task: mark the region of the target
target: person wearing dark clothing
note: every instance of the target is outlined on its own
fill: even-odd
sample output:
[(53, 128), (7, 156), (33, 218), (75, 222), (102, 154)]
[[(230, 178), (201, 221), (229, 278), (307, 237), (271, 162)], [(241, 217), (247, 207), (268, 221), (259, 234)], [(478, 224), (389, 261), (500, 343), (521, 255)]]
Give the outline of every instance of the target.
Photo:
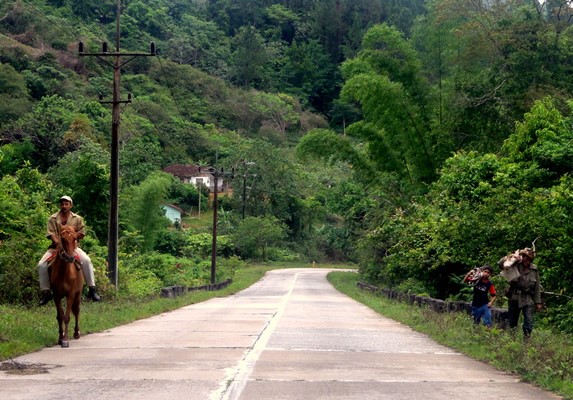
[(519, 252), (521, 260), (516, 267), (519, 274), (517, 277), (509, 282), (509, 288), (507, 293), (508, 301), (508, 316), (510, 329), (516, 328), (518, 324), (520, 313), (522, 313), (524, 318), (522, 328), (526, 339), (530, 336), (533, 329), (533, 310), (540, 311), (542, 307), (539, 272), (536, 266), (532, 262), (536, 253), (527, 247)]
[[(493, 274), (493, 267), (486, 265), (481, 268), (481, 277), (475, 284), (473, 289), (472, 310), (472, 314), (475, 324), (479, 324), (483, 320), (484, 325), (488, 327), (492, 327), (492, 318), (491, 309), (496, 297), (496, 291), (494, 286), (489, 277)], [(463, 282), (470, 282), (470, 278), (472, 275), (473, 271), (471, 271), (464, 277)]]

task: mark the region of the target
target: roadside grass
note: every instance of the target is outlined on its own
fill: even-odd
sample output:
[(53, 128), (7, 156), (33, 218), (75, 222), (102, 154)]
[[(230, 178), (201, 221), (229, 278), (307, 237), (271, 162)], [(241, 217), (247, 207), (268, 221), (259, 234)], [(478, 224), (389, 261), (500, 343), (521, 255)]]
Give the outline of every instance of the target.
[[(220, 291), (206, 291), (194, 292), (174, 298), (125, 299), (107, 300), (97, 303), (82, 301), (80, 319), (80, 329), (82, 335), (103, 331), (124, 324), (172, 310), (188, 305), (198, 303), (216, 297), (224, 297), (245, 289), (263, 277), (266, 272), (277, 267), (261, 266), (250, 266), (236, 271), (232, 284)], [(58, 334), (55, 307), (51, 303), (43, 307), (26, 308), (21, 306), (0, 305), (0, 362), (34, 351), (57, 344)], [(74, 322), (73, 317), (70, 323), (72, 332)]]
[(335, 271), (328, 274), (328, 279), (337, 290), (364, 304), (378, 313), (409, 326), (416, 331), (424, 333), (438, 342), (480, 361), (485, 362), (501, 370), (519, 375), (523, 380), (554, 392), (569, 400), (573, 400), (573, 338), (569, 335), (549, 331), (545, 329), (535, 329), (530, 340), (526, 343), (520, 331), (514, 332), (497, 328), (488, 329), (482, 326), (475, 326), (470, 316), (462, 313), (441, 313), (400, 302), (359, 289), (357, 285), (359, 278), (357, 273)]

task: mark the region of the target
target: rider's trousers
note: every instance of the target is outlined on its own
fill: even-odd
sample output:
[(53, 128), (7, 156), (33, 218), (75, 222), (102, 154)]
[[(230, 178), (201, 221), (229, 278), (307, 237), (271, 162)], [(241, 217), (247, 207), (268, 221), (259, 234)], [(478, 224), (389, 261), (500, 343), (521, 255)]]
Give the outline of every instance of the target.
[[(81, 267), (86, 284), (90, 287), (95, 286), (95, 280), (93, 266), (91, 260), (87, 254), (80, 248), (76, 248), (76, 253), (80, 260)], [(56, 251), (55, 249), (48, 249), (40, 261), (38, 265), (38, 269), (40, 286), (40, 290), (45, 291), (50, 289), (50, 279), (48, 269), (48, 260), (52, 253)]]

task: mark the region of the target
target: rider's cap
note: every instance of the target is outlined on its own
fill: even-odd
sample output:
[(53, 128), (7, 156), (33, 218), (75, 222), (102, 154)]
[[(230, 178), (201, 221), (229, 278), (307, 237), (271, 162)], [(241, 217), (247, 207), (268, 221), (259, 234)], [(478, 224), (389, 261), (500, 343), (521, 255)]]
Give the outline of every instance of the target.
[(63, 196), (58, 200), (60, 201), (58, 202), (65, 201), (63, 200), (68, 201), (72, 204), (73, 204), (73, 201), (71, 197), (69, 196)]

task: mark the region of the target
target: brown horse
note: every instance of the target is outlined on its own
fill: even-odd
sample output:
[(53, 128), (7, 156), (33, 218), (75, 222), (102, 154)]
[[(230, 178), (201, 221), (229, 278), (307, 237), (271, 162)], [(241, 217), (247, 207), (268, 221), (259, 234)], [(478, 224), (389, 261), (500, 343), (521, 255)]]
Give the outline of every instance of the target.
[[(59, 327), (59, 339), (58, 343), (63, 347), (69, 347), (68, 327), (72, 312), (75, 318), (74, 339), (79, 339), (80, 335), (79, 326), (80, 302), (84, 279), (82, 272), (75, 266), (75, 252), (77, 236), (74, 226), (61, 225), (60, 228), (60, 242), (57, 246), (57, 252), (53, 264), (51, 265), (50, 280), (52, 290), (57, 311), (57, 319)], [(66, 308), (64, 312), (62, 301), (65, 297), (66, 301)]]

